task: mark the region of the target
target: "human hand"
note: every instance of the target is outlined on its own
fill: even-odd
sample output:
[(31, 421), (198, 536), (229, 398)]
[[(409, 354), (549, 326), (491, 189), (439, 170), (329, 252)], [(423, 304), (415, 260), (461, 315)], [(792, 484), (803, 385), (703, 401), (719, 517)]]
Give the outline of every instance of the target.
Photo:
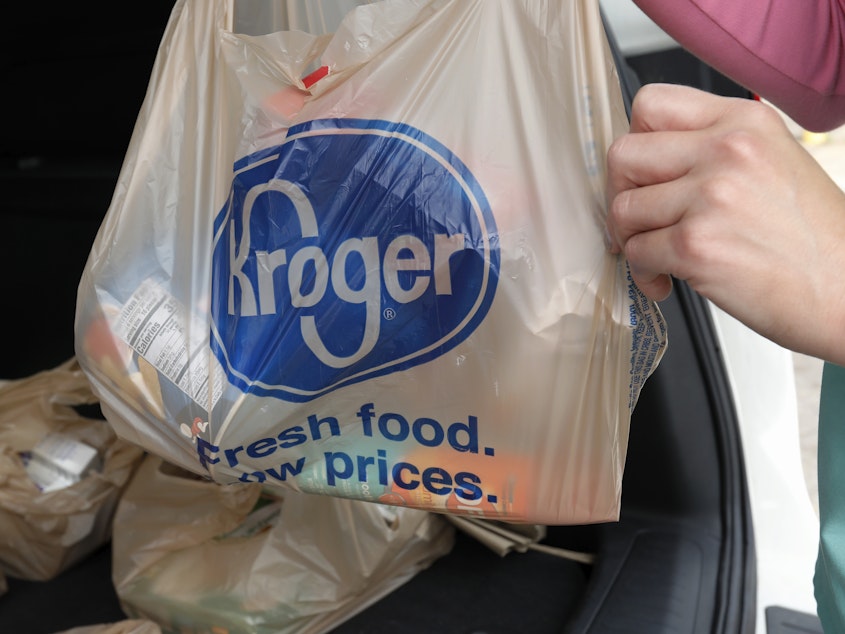
[(756, 331), (786, 347), (845, 365), (845, 196), (809, 154), (797, 143), (776, 110), (756, 101), (720, 97), (688, 87), (654, 84), (643, 87), (634, 100), (630, 133), (616, 140), (608, 152), (608, 230), (612, 251), (625, 253), (637, 286), (653, 300), (664, 300), (671, 292), (671, 276), (688, 281), (692, 288)]

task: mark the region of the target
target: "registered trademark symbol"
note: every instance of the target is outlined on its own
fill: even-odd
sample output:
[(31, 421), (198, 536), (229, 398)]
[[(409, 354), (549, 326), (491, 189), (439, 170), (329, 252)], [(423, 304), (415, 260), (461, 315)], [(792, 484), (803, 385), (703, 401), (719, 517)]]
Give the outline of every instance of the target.
[(386, 320), (393, 320), (396, 316), (396, 311), (392, 308), (387, 308), (383, 311), (383, 315)]

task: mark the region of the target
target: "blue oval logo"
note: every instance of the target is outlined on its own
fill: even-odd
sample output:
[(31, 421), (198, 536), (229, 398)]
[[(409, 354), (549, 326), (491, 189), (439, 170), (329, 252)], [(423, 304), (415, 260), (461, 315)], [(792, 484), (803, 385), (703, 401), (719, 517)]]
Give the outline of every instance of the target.
[(216, 218), (212, 270), (212, 345), (231, 382), (245, 391), (292, 401), (307, 401), (345, 385), (419, 365), (441, 355), (465, 339), (482, 322), (494, 298), (499, 268), (498, 238), (493, 216), (482, 190), (465, 165), (444, 146), (412, 126), (382, 121), (336, 119), (312, 121), (290, 129), (282, 145), (237, 161), (228, 203)]

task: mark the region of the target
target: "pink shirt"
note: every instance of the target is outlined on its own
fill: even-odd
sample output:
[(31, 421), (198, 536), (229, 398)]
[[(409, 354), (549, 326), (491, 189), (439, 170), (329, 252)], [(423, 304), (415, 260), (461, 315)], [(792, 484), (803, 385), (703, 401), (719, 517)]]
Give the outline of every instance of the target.
[(842, 63), (845, 58), (845, 0), (633, 0), (637, 5), (670, 35), (691, 52), (735, 81), (775, 104), (806, 129), (818, 131), (835, 128), (845, 123), (845, 70)]

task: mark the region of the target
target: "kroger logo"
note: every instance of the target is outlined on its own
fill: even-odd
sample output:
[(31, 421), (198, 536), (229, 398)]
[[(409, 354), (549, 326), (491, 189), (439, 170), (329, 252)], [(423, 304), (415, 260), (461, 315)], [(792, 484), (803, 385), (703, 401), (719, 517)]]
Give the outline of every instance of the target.
[(445, 353), (469, 336), (486, 315), (495, 294), (499, 263), (498, 240), (494, 221), (484, 194), (466, 167), (441, 144), (410, 126), (380, 121), (339, 119), (313, 121), (290, 129), (283, 145), (243, 159), (236, 164), (229, 200), (215, 221), (212, 294), (213, 346), (232, 382), (246, 391), (303, 402), (342, 386), (415, 366)]

